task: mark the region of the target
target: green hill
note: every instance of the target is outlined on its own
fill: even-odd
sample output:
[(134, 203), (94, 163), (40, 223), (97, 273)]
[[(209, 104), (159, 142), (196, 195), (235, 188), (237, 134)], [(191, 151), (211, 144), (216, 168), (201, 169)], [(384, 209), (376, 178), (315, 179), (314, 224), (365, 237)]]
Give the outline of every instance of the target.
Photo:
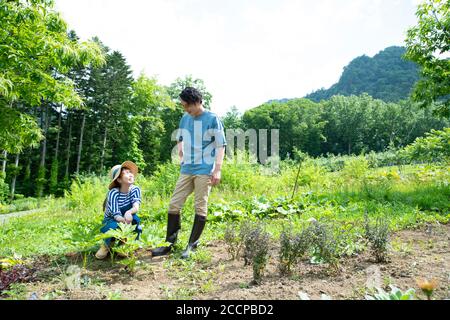
[(419, 78), (419, 69), (415, 63), (405, 60), (402, 57), (406, 49), (403, 47), (393, 46), (385, 49), (371, 58), (365, 55), (358, 57), (353, 60), (346, 66), (338, 82), (328, 89), (322, 88), (304, 97), (317, 102), (338, 94), (347, 96), (350, 95), (358, 95), (364, 92), (375, 98), (390, 102), (394, 102), (408, 97), (415, 83)]

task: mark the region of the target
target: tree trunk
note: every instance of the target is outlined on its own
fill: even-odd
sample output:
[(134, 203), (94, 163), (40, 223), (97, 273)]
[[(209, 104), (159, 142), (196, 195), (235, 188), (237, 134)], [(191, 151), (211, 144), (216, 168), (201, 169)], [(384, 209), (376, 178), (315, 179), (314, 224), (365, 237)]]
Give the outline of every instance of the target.
[(59, 148), (60, 137), (61, 125), (62, 111), (62, 107), (61, 105), (58, 119), (58, 127), (56, 143), (55, 154), (54, 159), (57, 160), (58, 160)]
[(103, 172), (104, 164), (105, 151), (106, 147), (107, 137), (107, 127), (105, 127), (105, 131), (104, 135), (102, 151), (101, 156), (100, 173), (102, 173)]
[(91, 131), (90, 129), (90, 134), (89, 153), (89, 157), (88, 172), (91, 173), (93, 160), (93, 156), (94, 152), (93, 153), (94, 139), (94, 127), (92, 127)]
[[(45, 119), (43, 124), (44, 130), (44, 136), (42, 144), (40, 163), (38, 171), (37, 191), (37, 195), (40, 199), (41, 196), (42, 198), (45, 181), (45, 164), (47, 149), (47, 135), (49, 126), (49, 122), (50, 114), (48, 105), (46, 105), (45, 110)], [(43, 115), (41, 119), (41, 124), (42, 122), (42, 118), (44, 118), (44, 109), (43, 111)]]
[(17, 175), (17, 170), (19, 163), (19, 154), (17, 154), (15, 160), (15, 170), (14, 175), (12, 179), (11, 188), (11, 200), (15, 199), (14, 198), (15, 190)]
[(85, 123), (86, 121), (86, 114), (84, 111), (83, 113), (82, 123), (81, 127), (80, 138), (78, 149), (77, 161), (76, 170), (76, 174), (79, 174), (80, 165), (82, 148), (83, 139)]
[(47, 136), (49, 125), (49, 111), (48, 104), (45, 108), (45, 118), (43, 126), (44, 130), (44, 136), (42, 144), (41, 155), (40, 162), (40, 166), (43, 167), (45, 166), (45, 161), (47, 149)]
[(72, 136), (71, 138), (72, 128), (72, 124), (70, 120), (70, 114), (68, 114), (69, 130), (68, 143), (66, 155), (65, 172), (65, 178), (67, 178), (68, 180), (69, 174), (70, 154), (71, 142)]
[(2, 169), (2, 173), (5, 174), (6, 174), (6, 168), (7, 160), (7, 156), (8, 154), (6, 150), (4, 150), (3, 153)]

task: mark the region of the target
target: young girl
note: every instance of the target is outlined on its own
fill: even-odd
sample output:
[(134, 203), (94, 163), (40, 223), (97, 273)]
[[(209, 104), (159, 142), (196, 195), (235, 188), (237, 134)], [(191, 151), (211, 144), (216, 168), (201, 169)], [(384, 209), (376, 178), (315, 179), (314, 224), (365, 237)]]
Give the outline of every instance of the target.
[[(137, 239), (143, 231), (140, 225), (140, 220), (137, 214), (141, 201), (141, 191), (139, 187), (134, 185), (135, 177), (138, 173), (138, 167), (132, 161), (126, 161), (121, 165), (116, 165), (111, 169), (110, 174), (112, 181), (109, 186), (109, 191), (104, 204), (104, 209), (105, 213), (103, 222), (104, 226), (101, 228), (101, 232), (104, 233), (111, 229), (118, 229), (119, 223), (123, 223), (136, 225)], [(96, 258), (103, 259), (107, 256), (113, 239), (108, 237), (104, 242), (96, 254)]]

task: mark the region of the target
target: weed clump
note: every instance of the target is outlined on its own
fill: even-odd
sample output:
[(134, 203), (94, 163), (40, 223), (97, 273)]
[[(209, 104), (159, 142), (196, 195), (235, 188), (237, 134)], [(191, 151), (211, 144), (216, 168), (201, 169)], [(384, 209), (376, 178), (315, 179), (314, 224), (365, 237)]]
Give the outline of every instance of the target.
[(241, 232), (243, 236), (244, 244), (245, 248), (244, 253), (245, 265), (251, 264), (253, 268), (253, 283), (257, 284), (261, 283), (263, 273), (268, 261), (269, 245), (271, 237), (264, 229), (260, 223), (252, 224), (244, 223), (241, 227)]
[(292, 267), (308, 250), (311, 244), (310, 229), (306, 228), (302, 229), (299, 233), (294, 233), (292, 225), (284, 225), (280, 238), (279, 265), (279, 270), (282, 275), (290, 275), (292, 272)]
[(232, 261), (238, 258), (243, 246), (242, 235), (239, 231), (236, 223), (231, 223), (233, 224), (228, 224), (225, 230), (224, 239), (225, 242), (227, 246), (227, 251), (231, 257)]
[(331, 225), (330, 225), (325, 222), (318, 221), (314, 221), (309, 227), (308, 234), (310, 238), (313, 254), (312, 260), (316, 262), (323, 262), (328, 263), (333, 270), (337, 270), (339, 267), (340, 250), (339, 249), (339, 240)]
[(371, 223), (366, 212), (364, 219), (365, 238), (366, 238), (370, 245), (370, 248), (377, 262), (384, 262), (387, 260), (387, 256), (389, 241), (390, 230), (389, 229), (389, 222), (387, 219), (380, 217), (376, 219), (375, 223)]

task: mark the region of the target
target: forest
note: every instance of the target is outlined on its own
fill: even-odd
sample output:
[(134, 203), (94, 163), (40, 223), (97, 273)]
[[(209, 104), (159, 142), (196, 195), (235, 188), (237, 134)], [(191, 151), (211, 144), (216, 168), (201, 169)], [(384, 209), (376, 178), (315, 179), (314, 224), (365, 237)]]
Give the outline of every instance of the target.
[[(53, 0), (0, 1), (0, 158), (2, 165), (0, 176), (0, 299), (229, 299), (361, 299), (372, 300), (449, 299), (450, 149), (450, 14), (450, 1), (426, 0), (417, 6), (418, 23), (406, 31), (405, 47), (394, 46), (382, 49), (374, 57), (358, 56), (344, 67), (339, 81), (328, 89), (322, 88), (301, 98), (272, 100), (258, 106), (249, 106), (243, 114), (233, 105), (221, 119), (226, 130), (279, 130), (279, 154), (268, 154), (281, 162), (276, 171), (247, 152), (235, 149), (226, 151), (221, 183), (211, 193), (204, 242), (189, 261), (180, 259), (182, 247), (177, 243), (173, 254), (164, 259), (152, 257), (150, 249), (164, 244), (167, 210), (180, 170), (179, 164), (172, 161), (173, 137), (184, 111), (179, 99), (180, 92), (187, 87), (194, 87), (202, 93), (204, 107), (212, 110), (214, 98), (204, 81), (191, 75), (181, 75), (169, 85), (162, 85), (157, 77), (141, 73), (136, 79), (126, 57), (97, 37), (83, 42), (55, 10)], [(125, 225), (113, 235), (125, 244), (111, 249), (111, 260), (97, 261), (93, 255), (101, 243), (102, 203), (108, 190), (110, 168), (126, 160), (136, 163), (140, 171), (136, 181), (143, 191), (143, 204), (139, 212), (144, 228), (141, 240), (136, 240), (132, 230)], [(193, 199), (189, 198), (183, 210), (181, 242), (187, 241), (194, 212)], [(153, 286), (156, 277), (162, 280)]]

